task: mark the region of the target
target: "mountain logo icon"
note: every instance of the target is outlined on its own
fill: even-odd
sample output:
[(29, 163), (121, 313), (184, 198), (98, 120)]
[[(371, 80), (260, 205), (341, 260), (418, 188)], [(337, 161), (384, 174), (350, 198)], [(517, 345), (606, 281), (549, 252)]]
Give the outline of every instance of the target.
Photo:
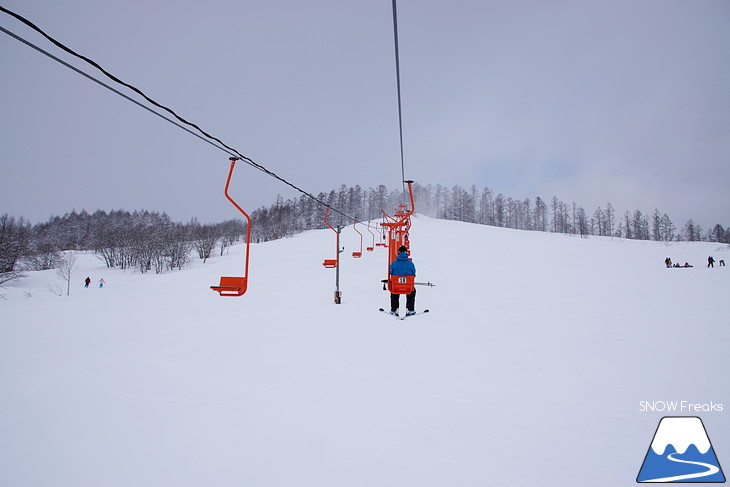
[(663, 417), (660, 421), (636, 480), (639, 483), (659, 483), (682, 482), (713, 483), (724, 483), (726, 479), (700, 417)]

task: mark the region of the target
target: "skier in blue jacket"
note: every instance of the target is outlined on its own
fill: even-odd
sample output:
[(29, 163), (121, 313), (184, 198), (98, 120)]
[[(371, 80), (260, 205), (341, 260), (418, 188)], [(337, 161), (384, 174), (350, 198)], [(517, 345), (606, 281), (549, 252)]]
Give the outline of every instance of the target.
[[(416, 269), (414, 264), (409, 259), (407, 251), (408, 250), (405, 246), (401, 246), (398, 250), (397, 258), (390, 265), (390, 275), (397, 276), (416, 276)], [(416, 293), (415, 288), (410, 294), (406, 295), (406, 307), (407, 311), (406, 315), (411, 315), (415, 314), (415, 297)], [(398, 313), (400, 294), (391, 293), (391, 314), (397, 315)]]

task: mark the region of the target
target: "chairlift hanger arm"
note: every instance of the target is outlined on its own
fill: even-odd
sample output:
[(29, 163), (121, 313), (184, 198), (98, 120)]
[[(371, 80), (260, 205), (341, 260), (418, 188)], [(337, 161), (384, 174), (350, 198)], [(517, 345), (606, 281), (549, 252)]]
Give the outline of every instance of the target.
[(412, 188), (413, 180), (407, 180), (409, 181), (404, 181), (408, 186), (410, 201), (410, 209), (401, 219), (396, 221), (391, 217), (383, 210), (383, 214), (394, 221), (392, 222), (383, 222), (381, 225), (391, 227), (398, 227), (408, 220), (413, 213), (415, 209), (413, 193)]
[(326, 210), (324, 219), (324, 223), (331, 229), (336, 232), (338, 231), (328, 222), (328, 216), (330, 208), (329, 206), (326, 206)]

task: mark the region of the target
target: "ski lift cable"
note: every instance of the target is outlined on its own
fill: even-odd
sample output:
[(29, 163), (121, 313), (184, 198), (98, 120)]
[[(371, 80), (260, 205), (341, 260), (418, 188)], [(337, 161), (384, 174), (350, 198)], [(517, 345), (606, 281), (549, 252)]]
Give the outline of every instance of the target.
[(204, 137), (163, 114), (156, 111), (125, 94), (106, 83), (74, 66), (40, 47), (12, 32), (0, 26), (0, 31), (28, 46), (77, 73), (96, 83), (131, 102), (157, 116), (211, 145), (233, 156), (233, 153), (224, 148), (217, 145), (212, 141)]
[[(91, 65), (113, 81), (131, 90), (156, 107), (167, 112), (175, 118), (178, 122), (172, 120), (155, 111), (77, 68), (4, 28), (0, 27), (1, 31), (33, 48), (72, 70), (94, 81), (126, 99), (151, 112), (230, 155), (238, 158), (249, 165), (282, 182), (304, 195), (348, 219), (354, 221), (355, 217), (348, 215), (323, 201), (292, 183), (226, 144), (220, 139), (208, 133), (196, 124), (181, 117), (173, 110), (159, 103), (134, 86), (123, 81), (106, 70), (93, 60), (76, 52), (48, 34), (29, 20), (18, 14), (7, 9), (0, 5), (1, 11), (15, 18), (40, 34), (61, 50)], [(200, 135), (183, 126), (184, 124), (197, 130)]]
[(401, 84), (400, 75), (399, 46), (398, 29), (396, 0), (392, 0), (393, 25), (394, 37), (395, 62), (396, 74), (397, 96), (398, 117), (399, 127), (400, 154), (401, 172), (401, 179), (403, 183), (403, 195), (404, 201), (406, 193), (404, 158), (403, 127), (402, 118)]

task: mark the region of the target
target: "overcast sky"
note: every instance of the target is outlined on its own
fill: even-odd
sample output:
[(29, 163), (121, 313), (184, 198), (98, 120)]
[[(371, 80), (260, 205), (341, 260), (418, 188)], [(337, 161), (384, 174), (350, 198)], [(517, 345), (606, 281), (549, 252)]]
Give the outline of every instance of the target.
[[(730, 4), (727, 0), (481, 1), (399, 0), (398, 7), (406, 177), (419, 183), (487, 187), (517, 199), (554, 197), (583, 206), (589, 214), (610, 201), (617, 211), (666, 212), (679, 228), (691, 217), (706, 230), (715, 223), (730, 224)], [(391, 2), (384, 0), (210, 0), (205, 2), (65, 0), (0, 0), (3, 6), (26, 17), (53, 36), (266, 167), (314, 194), (346, 185), (401, 187)], [(73, 210), (147, 209), (167, 212), (176, 220), (221, 221), (238, 215), (221, 194), (228, 168), (228, 155), (143, 110), (0, 32), (0, 210), (38, 222)], [(230, 190), (249, 209), (273, 203), (277, 195), (299, 197), (285, 185), (242, 165)], [(62, 52), (16, 20), (0, 12), (0, 25), (100, 78), (101, 74)]]

